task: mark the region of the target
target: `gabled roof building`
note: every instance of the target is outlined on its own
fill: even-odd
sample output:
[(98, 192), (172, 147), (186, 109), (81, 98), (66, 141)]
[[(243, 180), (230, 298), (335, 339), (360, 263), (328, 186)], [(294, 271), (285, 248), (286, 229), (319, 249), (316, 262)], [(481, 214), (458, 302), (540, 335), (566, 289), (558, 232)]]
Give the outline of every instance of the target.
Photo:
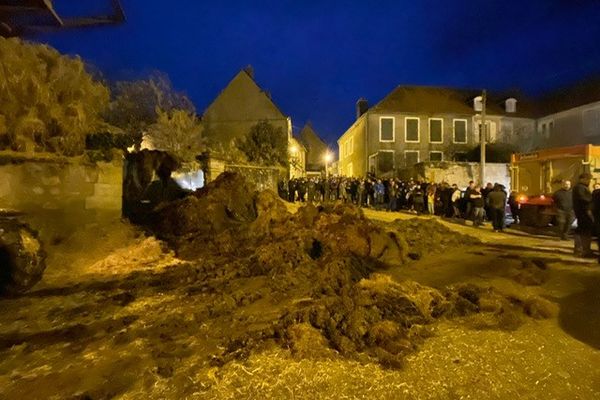
[(306, 149), (306, 171), (309, 172), (320, 172), (319, 173), (325, 169), (325, 156), (328, 150), (327, 144), (321, 139), (312, 126), (311, 122), (307, 122), (299, 134), (299, 139), (303, 144)]

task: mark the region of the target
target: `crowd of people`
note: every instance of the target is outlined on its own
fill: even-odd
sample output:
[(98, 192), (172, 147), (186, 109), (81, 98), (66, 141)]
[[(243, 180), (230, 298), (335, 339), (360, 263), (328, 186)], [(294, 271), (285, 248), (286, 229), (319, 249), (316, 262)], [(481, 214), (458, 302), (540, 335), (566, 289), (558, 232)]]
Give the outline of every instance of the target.
[(518, 219), (518, 208), (514, 194), (509, 197), (503, 185), (488, 183), (484, 188), (471, 181), (464, 190), (453, 184), (410, 180), (369, 178), (363, 179), (339, 177), (326, 178), (297, 178), (279, 182), (278, 189), (280, 196), (290, 202), (315, 202), (340, 201), (354, 204), (358, 206), (390, 211), (406, 210), (418, 214), (428, 214), (451, 218), (473, 219), (474, 226), (480, 226), (486, 219), (492, 222), (495, 232), (504, 230), (507, 200), (513, 212), (513, 218)]

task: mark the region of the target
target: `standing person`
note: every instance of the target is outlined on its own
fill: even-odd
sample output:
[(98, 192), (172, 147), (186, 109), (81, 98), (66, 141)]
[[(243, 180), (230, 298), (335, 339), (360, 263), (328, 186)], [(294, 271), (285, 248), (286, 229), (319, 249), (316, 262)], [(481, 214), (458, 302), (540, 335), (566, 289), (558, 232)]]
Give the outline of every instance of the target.
[(298, 197), (299, 201), (304, 202), (305, 200), (305, 196), (307, 189), (306, 181), (304, 178), (300, 178), (297, 184)]
[(414, 188), (411, 196), (414, 209), (416, 211), (417, 215), (419, 215), (424, 212), (425, 194), (423, 190), (422, 190), (421, 186), (418, 182)]
[(483, 224), (484, 212), (484, 201), (483, 196), (481, 192), (481, 188), (476, 185), (474, 189), (469, 196), (469, 199), (472, 205), (473, 222), (473, 226), (477, 227)]
[(571, 182), (568, 180), (563, 180), (561, 189), (560, 189), (553, 194), (553, 199), (557, 209), (557, 224), (558, 234), (561, 240), (566, 240), (571, 226), (574, 220), (573, 203), (573, 196), (571, 188)]
[(504, 228), (504, 221), (506, 205), (507, 197), (506, 199), (506, 194), (502, 189), (502, 185), (496, 184), (491, 192), (489, 192), (487, 196), (489, 212), (489, 218), (492, 220), (494, 232), (502, 232)]
[(434, 215), (435, 211), (436, 186), (435, 184), (431, 185), (427, 188), (427, 202), (428, 214), (432, 216)]
[(374, 195), (375, 191), (374, 187), (375, 183), (372, 179), (367, 179), (365, 187), (366, 187), (367, 201), (367, 206), (369, 207), (373, 207), (374, 205)]
[(483, 197), (484, 203), (484, 218), (488, 220), (491, 220), (488, 201), (488, 194), (492, 192), (494, 189), (495, 185), (494, 184), (493, 186), (491, 182), (488, 182), (485, 187), (481, 190), (481, 193)]
[(591, 237), (593, 232), (594, 226), (593, 218), (591, 209), (592, 195), (589, 189), (592, 176), (588, 173), (582, 173), (579, 177), (579, 181), (572, 191), (573, 210), (577, 219), (577, 227), (575, 231), (574, 246), (574, 255), (587, 258), (592, 256), (591, 245)]
[(461, 218), (460, 205), (462, 198), (462, 193), (461, 191), (456, 184), (453, 184), (452, 187), (451, 202), (453, 211), (452, 218)]
[(388, 195), (389, 199), (388, 204), (388, 211), (396, 211), (397, 209), (397, 205), (398, 187), (395, 181), (391, 179), (389, 184), (388, 191)]
[(473, 181), (469, 181), (469, 185), (466, 189), (464, 198), (465, 202), (464, 219), (467, 220), (471, 218), (472, 211), (473, 207), (473, 202), (471, 196), (471, 195), (475, 190), (475, 185)]
[(365, 204), (366, 198), (365, 200), (366, 194), (366, 188), (365, 181), (366, 180), (362, 179), (359, 184), (357, 189), (358, 197), (358, 206), (362, 208)]
[(381, 180), (377, 180), (377, 181), (374, 186), (375, 204), (375, 208), (379, 209), (384, 202), (385, 192), (385, 187)]
[(313, 178), (308, 178), (307, 185), (307, 200), (310, 204), (311, 203), (315, 201), (316, 187), (316, 186), (315, 182)]
[(518, 193), (515, 191), (511, 191), (510, 195), (508, 199), (508, 203), (514, 223), (517, 224), (519, 223), (519, 204), (517, 199)]

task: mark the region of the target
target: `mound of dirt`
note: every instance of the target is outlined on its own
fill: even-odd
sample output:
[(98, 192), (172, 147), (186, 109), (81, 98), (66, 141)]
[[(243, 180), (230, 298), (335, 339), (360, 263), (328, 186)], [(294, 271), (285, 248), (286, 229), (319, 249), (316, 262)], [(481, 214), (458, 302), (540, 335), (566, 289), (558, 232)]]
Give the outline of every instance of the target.
[(405, 220), (398, 219), (390, 223), (379, 223), (390, 231), (401, 233), (410, 248), (408, 256), (412, 259), (420, 259), (424, 254), (431, 253), (439, 253), (451, 248), (458, 246), (465, 246), (479, 244), (479, 240), (471, 236), (461, 234), (445, 226), (436, 220), (430, 219), (425, 219), (414, 218)]
[(222, 351), (211, 356), (217, 366), (247, 355), (266, 341), (273, 340), (289, 348), (297, 357), (328, 358), (339, 355), (346, 357), (375, 359), (385, 366), (400, 367), (404, 356), (417, 348), (424, 339), (432, 334), (431, 325), (440, 318), (467, 318), (482, 314), (479, 321), (471, 321), (473, 328), (515, 329), (526, 315), (543, 316), (541, 303), (507, 298), (493, 290), (474, 286), (453, 287), (442, 291), (410, 281), (398, 282), (383, 273), (387, 268), (404, 264), (427, 253), (478, 242), (472, 238), (458, 234), (435, 221), (414, 219), (384, 225), (376, 224), (364, 216), (361, 209), (346, 204), (306, 205), (293, 214), (288, 212), (282, 201), (273, 192), (252, 193), (238, 174), (224, 174), (205, 188), (186, 199), (167, 205), (161, 212), (160, 233), (175, 249), (179, 257), (189, 260), (198, 272), (194, 277), (203, 285), (188, 292), (192, 294), (198, 290), (211, 296), (208, 317), (225, 319), (230, 329), (222, 335)]
[(225, 172), (207, 186), (198, 190), (188, 197), (163, 206), (158, 213), (154, 230), (159, 234), (167, 238), (193, 234), (198, 235), (213, 235), (234, 227), (242, 223), (248, 223), (256, 219), (256, 211), (254, 205), (254, 199), (255, 195), (241, 175), (229, 172)]

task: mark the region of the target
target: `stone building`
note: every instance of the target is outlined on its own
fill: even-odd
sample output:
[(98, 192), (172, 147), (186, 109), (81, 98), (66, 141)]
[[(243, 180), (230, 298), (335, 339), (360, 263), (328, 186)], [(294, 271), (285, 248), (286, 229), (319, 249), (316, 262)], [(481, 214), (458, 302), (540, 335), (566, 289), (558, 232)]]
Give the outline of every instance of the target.
[(299, 134), (299, 140), (303, 143), (306, 150), (306, 171), (313, 174), (317, 173), (320, 174), (325, 168), (325, 156), (329, 150), (327, 144), (321, 139), (312, 126), (311, 122), (307, 122)]
[[(364, 176), (370, 173), (380, 176), (395, 175), (397, 170), (410, 167), (419, 162), (430, 161), (434, 162), (443, 161), (463, 160), (466, 153), (480, 143), (481, 100), (480, 92), (471, 90), (418, 86), (399, 86), (375, 106), (369, 108), (366, 99), (360, 99), (356, 105), (356, 122), (338, 139), (339, 155), (339, 173), (346, 176)], [(486, 123), (488, 134), (487, 141), (493, 143), (530, 144), (535, 130), (535, 111), (530, 103), (513, 95), (488, 93)]]

